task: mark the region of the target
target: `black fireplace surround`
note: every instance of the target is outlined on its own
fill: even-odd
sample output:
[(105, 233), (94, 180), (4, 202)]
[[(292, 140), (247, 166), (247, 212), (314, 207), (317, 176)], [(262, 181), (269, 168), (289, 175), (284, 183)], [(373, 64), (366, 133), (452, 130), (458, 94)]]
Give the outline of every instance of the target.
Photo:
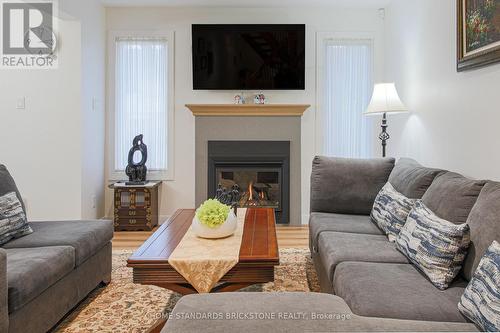
[[(249, 205), (273, 207), (276, 213), (276, 222), (282, 224), (289, 224), (290, 198), (290, 141), (208, 141), (208, 187), (207, 191), (208, 197), (215, 197), (217, 187), (221, 182), (221, 178), (228, 178), (222, 180), (228, 182), (227, 187), (232, 183), (237, 183), (244, 198), (252, 199), (252, 195), (256, 200), (248, 200)], [(253, 175), (255, 179), (252, 181), (248, 181)], [(245, 193), (248, 187), (250, 193)], [(237, 182), (238, 175), (241, 180)], [(252, 187), (256, 192), (252, 193)]]

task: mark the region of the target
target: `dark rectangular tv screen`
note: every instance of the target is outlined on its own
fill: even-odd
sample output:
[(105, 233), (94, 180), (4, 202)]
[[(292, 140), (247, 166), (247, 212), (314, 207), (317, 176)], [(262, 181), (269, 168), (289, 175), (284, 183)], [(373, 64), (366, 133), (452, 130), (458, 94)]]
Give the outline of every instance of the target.
[(250, 25), (242, 24), (193, 24), (192, 29), (193, 71), (193, 89), (198, 90), (303, 90), (305, 86), (305, 24), (254, 24)]

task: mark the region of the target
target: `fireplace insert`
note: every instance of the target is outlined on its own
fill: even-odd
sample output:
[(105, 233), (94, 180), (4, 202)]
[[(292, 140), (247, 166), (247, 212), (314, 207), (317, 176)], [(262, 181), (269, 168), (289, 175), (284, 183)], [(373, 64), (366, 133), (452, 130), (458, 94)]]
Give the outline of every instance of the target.
[(238, 185), (240, 193), (239, 207), (266, 207), (275, 209), (277, 223), (289, 224), (289, 185), (290, 143), (286, 141), (208, 141), (208, 197), (214, 197), (218, 185), (230, 190), (234, 185)]

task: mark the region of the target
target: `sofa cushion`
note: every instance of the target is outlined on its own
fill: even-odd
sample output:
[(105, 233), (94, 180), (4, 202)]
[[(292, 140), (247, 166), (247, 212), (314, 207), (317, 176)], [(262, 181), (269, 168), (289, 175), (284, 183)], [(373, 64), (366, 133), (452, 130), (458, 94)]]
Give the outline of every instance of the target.
[(384, 235), (384, 233), (371, 221), (369, 216), (363, 215), (347, 215), (343, 214), (321, 213), (314, 212), (310, 214), (309, 225), (310, 248), (312, 252), (316, 252), (317, 248), (317, 239), (320, 234), (325, 231), (332, 231), (350, 233), (370, 234), (377, 235)]
[(396, 249), (394, 244), (388, 241), (387, 237), (382, 235), (355, 234), (351, 233), (329, 232), (322, 232), (318, 239), (318, 250), (320, 257), (328, 275), (329, 281), (333, 281), (334, 272), (337, 265), (343, 262), (349, 261), (395, 263), (409, 263), (408, 259)]
[(378, 317), (430, 321), (467, 322), (459, 311), (457, 305), (460, 298), (464, 291), (467, 284), (466, 280), (457, 280), (447, 289), (443, 291), (438, 290), (420, 271), (412, 265), (406, 264), (352, 262), (343, 262), (337, 266), (334, 277), (333, 286), (336, 294), (344, 299), (355, 314), (372, 317)]
[(355, 159), (328, 157), (321, 157), (317, 156), (313, 161), (311, 180), (311, 212), (324, 212), (346, 214), (352, 214), (369, 215), (375, 198), (379, 191), (388, 180), (389, 175), (394, 167), (394, 158), (376, 159)]
[(499, 312), (500, 296), (500, 243), (493, 241), (481, 260), (478, 267), (464, 293), (458, 305), (460, 311), (469, 319), (480, 327), (483, 331), (492, 332), (496, 332), (500, 331), (500, 316)]
[(481, 258), (493, 240), (500, 241), (500, 183), (496, 182), (488, 182), (484, 187), (479, 196), (476, 203), (470, 213), (467, 223), (469, 224), (471, 236), (471, 243), (469, 247), (468, 253), (464, 263), (463, 272), (464, 277), (469, 281), (472, 277), (473, 273), (478, 265)]
[(442, 289), (446, 289), (460, 271), (468, 249), (470, 241), (470, 230), (468, 224), (454, 224), (438, 217), (431, 211), (418, 199), (414, 209), (410, 213), (406, 223), (402, 229), (396, 240), (397, 248), (414, 264), (424, 273), (437, 288)]
[(12, 239), (21, 237), (32, 233), (33, 231), (27, 222), (25, 214), (21, 204), (15, 192), (10, 192), (0, 197), (0, 245), (4, 244)]
[(290, 292), (280, 293), (265, 293), (240, 292), (232, 293), (195, 294), (182, 297), (177, 303), (161, 333), (193, 333), (246, 332), (250, 333), (273, 332), (301, 333), (306, 332), (372, 332), (433, 331), (437, 332), (452, 331), (477, 331), (476, 327), (469, 323), (456, 323), (428, 322), (361, 317), (353, 314), (343, 300), (336, 296), (327, 294)]
[(35, 222), (29, 223), (34, 231), (33, 233), (24, 237), (10, 241), (3, 246), (5, 248), (28, 248), (48, 246), (72, 246), (75, 250), (76, 264), (77, 266), (96, 253), (108, 243), (113, 238), (113, 226), (111, 221), (103, 220), (85, 220), (81, 221), (59, 221)]
[(480, 180), (474, 180), (466, 178), (459, 174), (451, 172), (447, 172), (437, 176), (432, 184), (421, 199), (425, 205), (438, 216), (455, 224), (460, 224), (466, 222), (470, 212), (476, 201), (486, 181)]
[(402, 194), (395, 190), (393, 186), (388, 182), (382, 189), (377, 196), (370, 216), (373, 222), (388, 235), (389, 241), (394, 242), (395, 238), (399, 233), (402, 227), (406, 222), (408, 215), (415, 204), (416, 200), (407, 198)]
[(389, 181), (398, 192), (409, 198), (416, 199), (421, 199), (434, 180), (437, 175), (444, 172), (443, 170), (424, 167), (414, 160), (409, 158), (400, 158), (396, 164), (389, 177)]
[(75, 251), (73, 247), (69, 246), (51, 246), (47, 247), (19, 248), (5, 250), (7, 253), (8, 304), (9, 313), (15, 312), (27, 303), (35, 298), (48, 288), (73, 270), (75, 266)]
[(1, 164), (0, 165), (0, 196), (10, 192), (15, 192), (20, 202), (21, 202), (22, 208), (25, 214), (26, 214), (26, 212), (24, 204), (20, 193), (16, 185), (14, 180), (7, 169), (5, 165)]

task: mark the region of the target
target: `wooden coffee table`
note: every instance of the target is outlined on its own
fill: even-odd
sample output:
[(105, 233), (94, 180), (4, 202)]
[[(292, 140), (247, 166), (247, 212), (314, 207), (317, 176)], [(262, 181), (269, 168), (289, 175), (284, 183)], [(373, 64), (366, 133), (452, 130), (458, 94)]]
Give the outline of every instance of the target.
[[(239, 255), (239, 262), (221, 278), (220, 282), (211, 292), (217, 292), (234, 291), (254, 284), (274, 281), (274, 266), (279, 265), (279, 257), (277, 241), (274, 210), (270, 208), (249, 208), (246, 215)], [(167, 221), (161, 225), (127, 261), (127, 266), (133, 268), (133, 281), (137, 283), (160, 286), (184, 294), (198, 293), (168, 262), (168, 258), (179, 243), (189, 228), (195, 213), (195, 209), (180, 209)]]

